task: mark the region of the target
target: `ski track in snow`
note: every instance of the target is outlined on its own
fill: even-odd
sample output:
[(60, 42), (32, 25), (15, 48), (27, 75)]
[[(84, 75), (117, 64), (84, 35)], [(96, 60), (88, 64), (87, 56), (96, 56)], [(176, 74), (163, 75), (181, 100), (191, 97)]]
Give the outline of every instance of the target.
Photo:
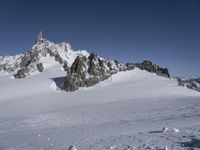
[[(93, 87), (87, 88), (83, 88), (78, 91), (72, 92), (64, 92), (56, 89), (54, 81), (58, 78), (64, 77), (65, 73), (58, 66), (52, 67), (50, 69), (46, 69), (44, 73), (34, 75), (22, 80), (12, 80), (9, 75), (0, 74), (0, 81), (0, 149), (33, 150), (38, 149), (51, 150), (61, 150), (67, 149), (72, 145), (76, 145), (77, 149), (86, 150), (90, 150), (116, 149), (120, 150), (129, 149), (178, 149), (182, 150), (192, 148), (196, 149), (200, 148), (194, 144), (193, 138), (200, 139), (200, 93), (182, 87), (178, 87), (176, 80), (171, 80), (137, 69), (116, 74), (107, 80)], [(168, 132), (160, 132), (163, 127), (176, 128), (181, 130), (177, 133), (172, 131)]]

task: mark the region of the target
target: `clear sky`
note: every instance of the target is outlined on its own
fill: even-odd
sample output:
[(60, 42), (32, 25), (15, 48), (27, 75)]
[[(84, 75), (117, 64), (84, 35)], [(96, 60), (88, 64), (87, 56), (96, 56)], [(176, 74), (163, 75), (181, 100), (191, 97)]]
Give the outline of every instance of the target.
[(179, 75), (186, 76), (200, 76), (200, 0), (0, 0), (0, 55), (8, 55), (20, 53), (27, 51), (34, 42), (36, 36), (39, 31), (43, 31), (46, 38), (55, 42), (61, 42), (65, 41), (70, 43), (74, 49), (86, 49), (95, 52), (101, 56), (119, 60), (123, 62), (139, 62), (145, 59), (151, 60), (156, 63), (169, 68), (170, 72), (175, 76)]

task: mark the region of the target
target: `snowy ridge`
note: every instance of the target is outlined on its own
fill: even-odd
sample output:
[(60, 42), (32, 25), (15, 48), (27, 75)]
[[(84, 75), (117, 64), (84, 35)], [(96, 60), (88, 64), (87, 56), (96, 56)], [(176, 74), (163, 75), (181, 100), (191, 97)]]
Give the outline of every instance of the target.
[(71, 65), (77, 56), (89, 56), (89, 53), (87, 51), (83, 50), (84, 51), (78, 50), (80, 51), (74, 51), (69, 43), (60, 43), (56, 44), (47, 40), (43, 39), (43, 41), (41, 42), (36, 43), (31, 49), (33, 51), (39, 52), (38, 53), (41, 58), (42, 56), (44, 57), (49, 53), (54, 55), (54, 56), (58, 55), (65, 61), (70, 67)]
[[(88, 52), (84, 50), (74, 51), (69, 43), (60, 43), (56, 44), (47, 40), (43, 38), (39, 40), (31, 47), (31, 49), (30, 50), (22, 54), (21, 54), (14, 56), (0, 56), (0, 71), (9, 72), (7, 73), (15, 74), (20, 70), (26, 68), (25, 76), (30, 75), (35, 73), (33, 72), (38, 72), (37, 65), (41, 63), (46, 67), (54, 65), (61, 66), (65, 65), (69, 67), (71, 66), (77, 56), (84, 56), (88, 57), (89, 53)], [(46, 69), (48, 68), (43, 68)]]
[(17, 69), (21, 61), (21, 58), (24, 56), (21, 54), (13, 56), (0, 56), (0, 71), (4, 70), (5, 71), (9, 72), (10, 73)]

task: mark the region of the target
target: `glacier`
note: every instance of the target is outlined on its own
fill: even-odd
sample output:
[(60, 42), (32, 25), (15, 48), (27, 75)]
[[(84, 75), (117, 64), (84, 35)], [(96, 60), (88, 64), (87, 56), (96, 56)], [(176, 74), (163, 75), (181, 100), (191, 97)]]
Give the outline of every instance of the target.
[[(37, 60), (27, 64), (32, 68), (31, 74), (22, 79), (15, 79), (13, 75), (16, 73), (20, 66), (20, 62), (26, 53), (14, 56), (8, 56), (0, 57), (0, 65), (15, 68), (10, 72), (5, 70), (0, 71), (0, 150), (101, 150), (144, 150), (148, 149), (157, 150), (175, 150), (200, 149), (200, 92), (181, 86), (177, 79), (163, 77), (139, 68), (117, 72), (105, 80), (90, 87), (83, 87), (73, 92), (66, 92), (61, 89), (62, 85), (66, 77), (66, 72), (63, 67), (63, 63), (56, 61), (54, 55), (58, 55), (69, 67), (77, 56), (89, 56), (88, 51), (74, 51), (68, 43), (55, 44), (45, 39), (42, 43), (34, 44), (30, 51), (39, 53)], [(36, 63), (42, 63), (45, 68), (43, 72), (39, 72), (35, 68)], [(49, 53), (49, 49), (53, 54), (53, 58)]]

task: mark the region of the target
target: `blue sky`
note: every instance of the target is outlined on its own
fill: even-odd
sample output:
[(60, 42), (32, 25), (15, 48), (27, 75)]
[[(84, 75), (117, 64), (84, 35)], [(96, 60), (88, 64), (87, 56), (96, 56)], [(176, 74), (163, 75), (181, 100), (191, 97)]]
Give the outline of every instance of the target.
[(139, 62), (145, 59), (151, 60), (156, 63), (169, 68), (170, 72), (175, 76), (179, 75), (186, 76), (200, 76), (200, 14), (200, 0), (112, 0), (0, 0), (0, 55), (10, 55), (24, 52), (28, 50), (35, 41), (35, 37), (39, 31), (42, 31), (47, 39), (57, 42), (61, 42), (65, 41), (70, 43), (74, 49), (86, 49), (91, 52), (95, 52), (101, 56), (116, 59), (125, 62)]

